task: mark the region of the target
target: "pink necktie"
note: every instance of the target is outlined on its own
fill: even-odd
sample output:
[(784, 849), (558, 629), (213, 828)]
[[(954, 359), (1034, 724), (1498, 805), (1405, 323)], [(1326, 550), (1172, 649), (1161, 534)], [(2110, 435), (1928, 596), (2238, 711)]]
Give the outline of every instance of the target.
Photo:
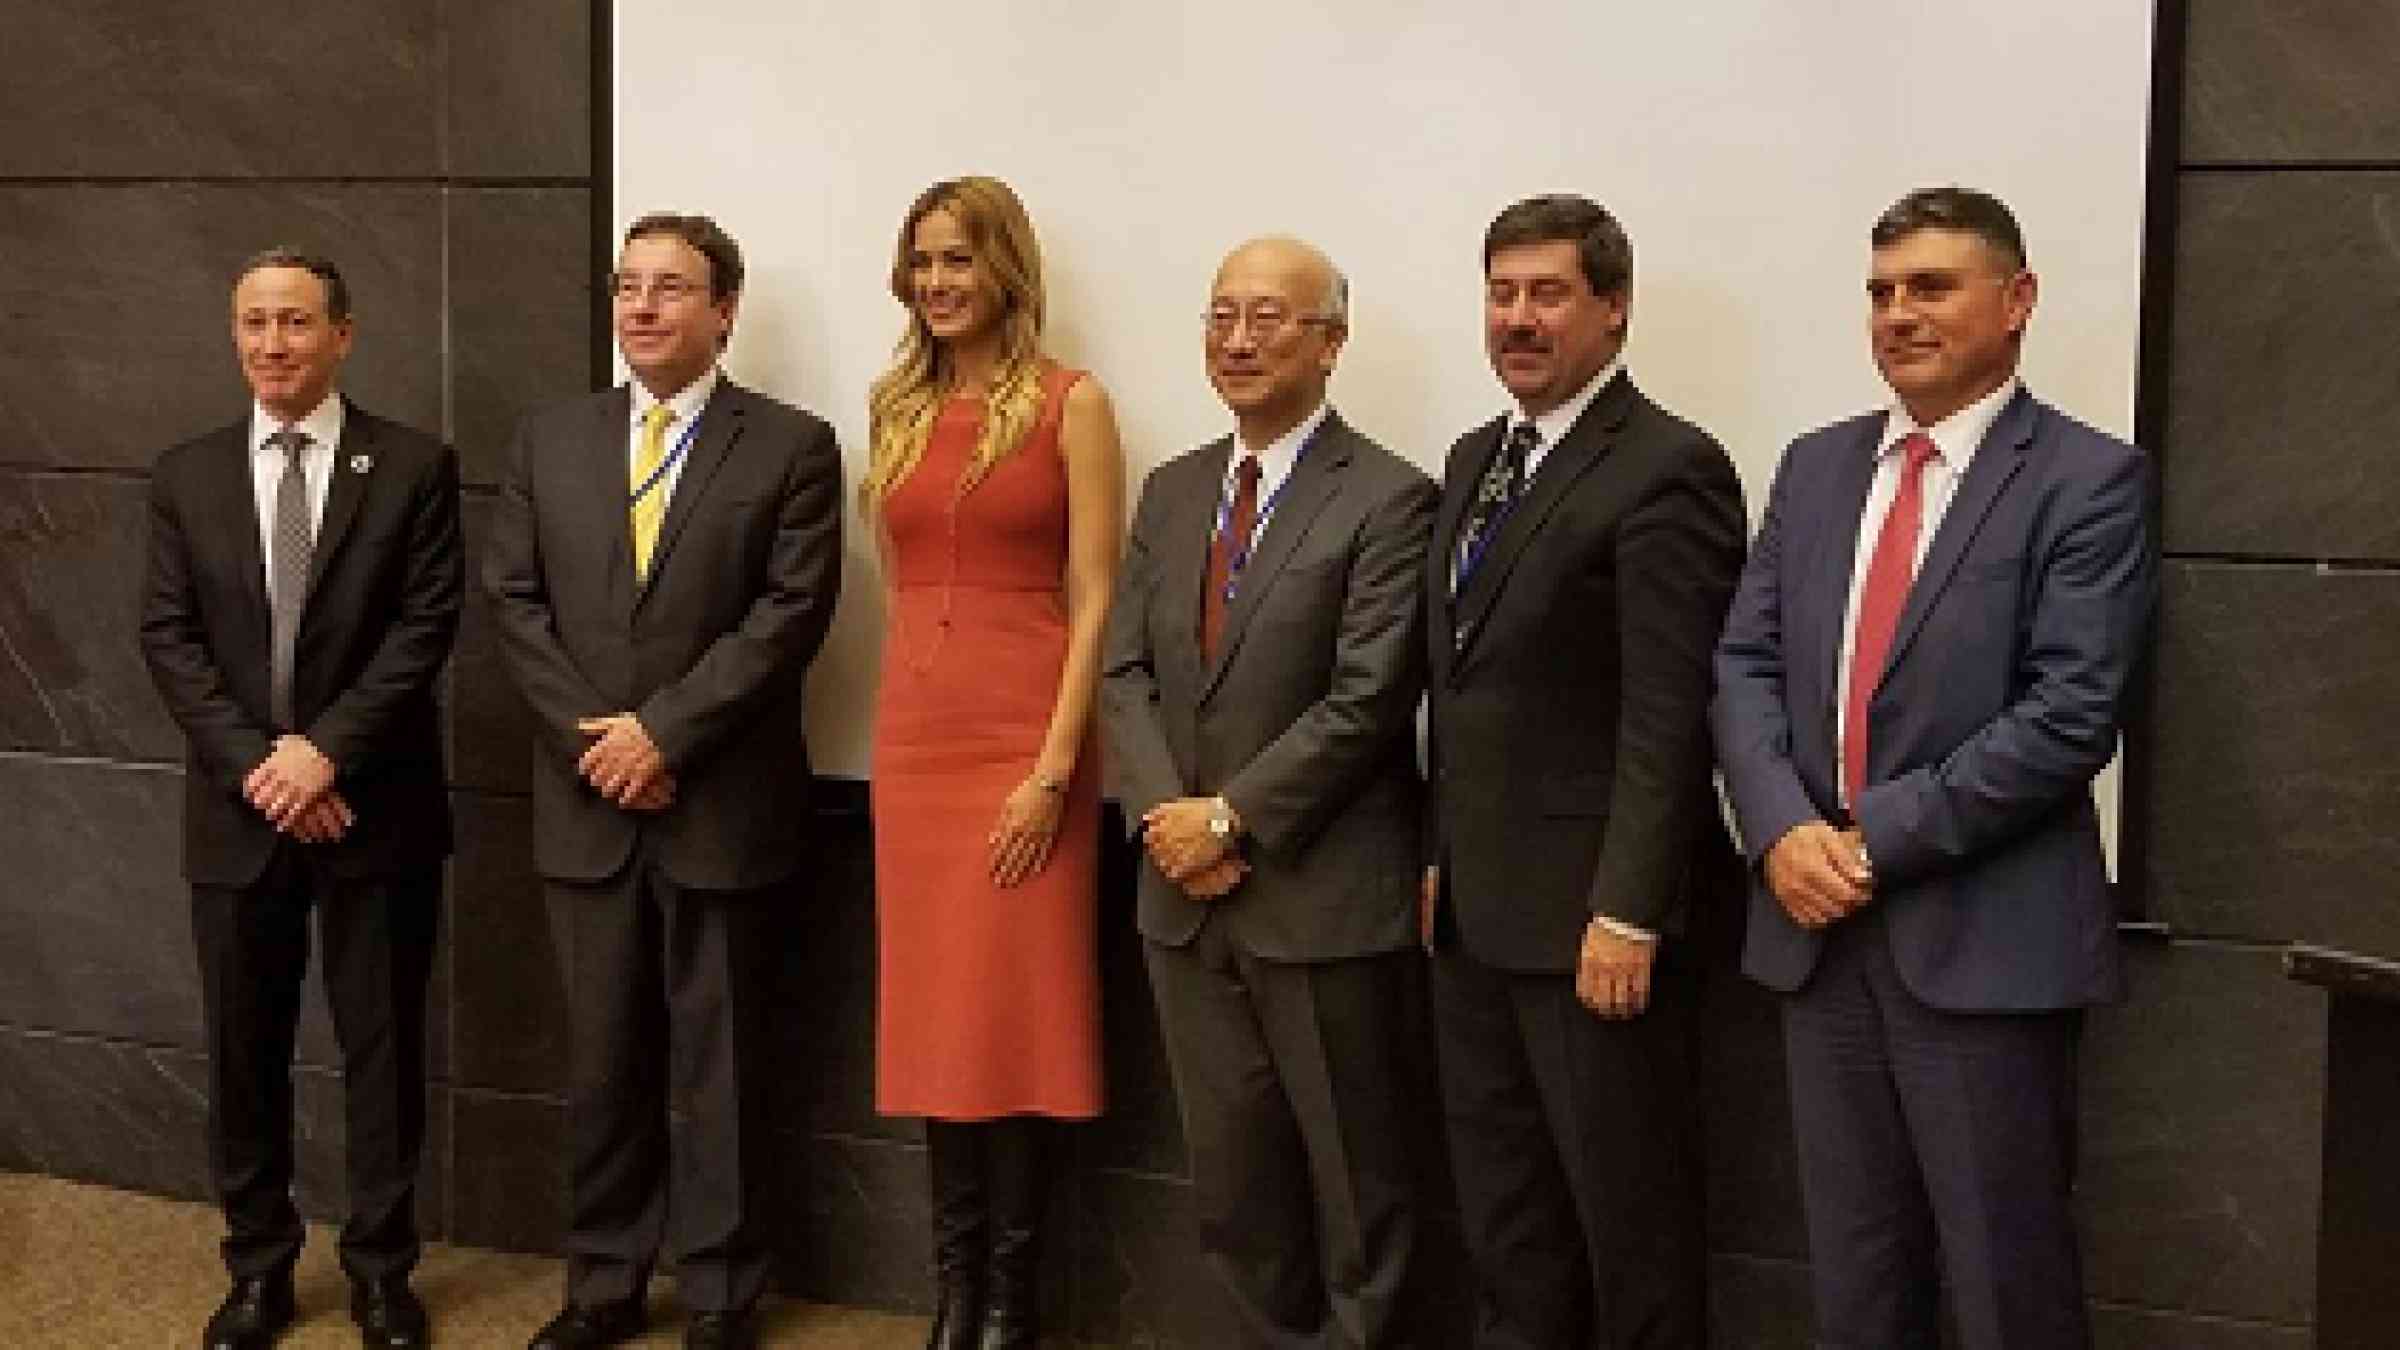
[(1920, 431), (1905, 437), (1898, 446), (1905, 458), (1899, 484), (1881, 527), (1863, 585), (1856, 624), (1847, 691), (1842, 752), (1844, 784), (1849, 802), (1855, 805), (1866, 784), (1868, 753), (1868, 703), (1883, 672), (1912, 581), (1922, 520), (1922, 481), (1924, 466), (1938, 451), (1930, 437)]

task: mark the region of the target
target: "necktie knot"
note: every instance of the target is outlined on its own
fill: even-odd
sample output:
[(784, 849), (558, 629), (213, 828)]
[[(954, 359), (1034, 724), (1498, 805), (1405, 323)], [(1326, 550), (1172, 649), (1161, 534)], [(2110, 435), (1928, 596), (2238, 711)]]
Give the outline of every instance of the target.
[(644, 418), (644, 429), (647, 434), (654, 437), (662, 435), (665, 429), (673, 419), (675, 415), (673, 408), (666, 403), (659, 403), (651, 406), (646, 412)]
[(286, 428), (272, 433), (267, 439), (267, 444), (281, 451), (287, 463), (287, 467), (296, 464), (311, 442), (309, 436), (296, 428)]
[(1244, 453), (1236, 467), (1236, 491), (1254, 490), (1262, 475), (1262, 466), (1254, 454)]
[(1904, 456), (1903, 471), (1912, 476), (1919, 475), (1930, 460), (1939, 457), (1939, 448), (1927, 433), (1920, 431), (1905, 436), (1898, 445)]

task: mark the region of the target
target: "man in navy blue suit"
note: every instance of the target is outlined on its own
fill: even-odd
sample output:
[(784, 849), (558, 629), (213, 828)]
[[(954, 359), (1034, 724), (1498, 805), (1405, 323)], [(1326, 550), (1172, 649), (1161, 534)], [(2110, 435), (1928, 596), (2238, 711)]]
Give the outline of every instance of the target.
[(2121, 995), (2115, 916), (2089, 783), (2109, 759), (2156, 593), (2149, 464), (2138, 448), (2076, 422), (2026, 392), (2015, 371), (2038, 290), (2015, 218), (1983, 192), (1938, 187), (1908, 194), (1874, 223), (1868, 291), (1873, 358), (1895, 396), (1892, 406), (1801, 436), (1786, 451), (1717, 653), (1713, 733), (1754, 880), (1744, 962), (1748, 974), (1781, 994), (1821, 1346), (1881, 1350), (1938, 1345), (1939, 1287), (1946, 1278), (1966, 1350), (2079, 1347), (2090, 1341), (2071, 1217), (2080, 1010)]

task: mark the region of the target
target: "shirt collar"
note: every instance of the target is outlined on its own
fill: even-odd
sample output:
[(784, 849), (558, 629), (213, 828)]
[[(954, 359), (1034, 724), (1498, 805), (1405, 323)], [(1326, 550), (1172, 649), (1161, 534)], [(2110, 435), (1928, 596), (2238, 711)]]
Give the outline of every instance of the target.
[(2012, 375), (2000, 387), (1928, 427), (1921, 427), (1902, 403), (1895, 401), (1889, 408), (1876, 455), (1879, 460), (1891, 454), (1903, 438), (1922, 429), (1934, 442), (1941, 462), (1954, 473), (1962, 473), (2005, 407), (2021, 387), (2021, 379)]
[[(1259, 461), (1261, 482), (1278, 483), (1295, 465), (1302, 450), (1330, 413), (1330, 403), (1321, 399), (1315, 409), (1297, 425), (1255, 453)], [(1228, 462), (1228, 476), (1235, 472), (1246, 449), (1237, 431), (1234, 437), (1233, 453)]]
[[(309, 437), (312, 448), (321, 447), (328, 453), (338, 444), (344, 423), (344, 404), (338, 393), (329, 391), (324, 400), (307, 415), (287, 425)], [(253, 455), (264, 452), (268, 437), (288, 427), (282, 420), (254, 401), (249, 443)]]
[(1609, 362), (1569, 399), (1542, 415), (1528, 419), (1521, 408), (1511, 410), (1508, 421), (1510, 430), (1530, 420), (1539, 435), (1539, 445), (1545, 449), (1555, 445), (1569, 432), (1599, 394), (1625, 368), (1621, 354)]
[(721, 369), (713, 364), (700, 376), (666, 399), (659, 400), (638, 380), (632, 380), (631, 418), (634, 426), (638, 429), (646, 419), (650, 408), (664, 402), (672, 411), (671, 425), (684, 426), (703, 409), (714, 392), (721, 378)]

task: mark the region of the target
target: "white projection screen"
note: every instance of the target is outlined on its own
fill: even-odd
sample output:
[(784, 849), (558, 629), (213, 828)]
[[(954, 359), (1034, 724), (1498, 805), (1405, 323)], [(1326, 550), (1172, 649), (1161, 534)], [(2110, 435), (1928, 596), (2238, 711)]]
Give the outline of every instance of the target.
[[(2132, 430), (2153, 5), (2147, 0), (2035, 0), (1982, 5), (1754, 0), (1632, 5), (1595, 0), (1214, 0), (1209, 4), (911, 0), (631, 0), (615, 7), (614, 221), (657, 208), (711, 213), (743, 243), (752, 271), (726, 366), (736, 379), (826, 416), (840, 432), (853, 484), (863, 459), (864, 397), (903, 324), (886, 284), (899, 214), (927, 183), (966, 173), (992, 173), (1014, 185), (1035, 219), (1049, 276), (1052, 350), (1101, 377), (1116, 403), (1132, 478), (1229, 427), (1202, 373), (1199, 317), (1214, 268), (1228, 247), (1258, 233), (1295, 233), (1326, 248), (1352, 280), (1355, 322), (1332, 395), (1352, 423), (1434, 472), (1454, 436), (1505, 406), (1481, 349), (1479, 240), (1497, 208), (1534, 192), (1573, 191), (1601, 200), (1626, 224), (1636, 255), (1628, 369), (1648, 394), (1717, 434), (1742, 470), (1754, 519), (1780, 449), (1794, 434), (1883, 401), (1865, 344), (1866, 229), (1883, 206), (1912, 187), (1958, 182), (1996, 192), (2018, 212), (2042, 286), (2024, 373), (2036, 393), (2119, 435)], [(813, 674), (811, 740), (820, 773), (864, 777), (882, 607), (873, 550), (854, 519), (835, 633)]]

